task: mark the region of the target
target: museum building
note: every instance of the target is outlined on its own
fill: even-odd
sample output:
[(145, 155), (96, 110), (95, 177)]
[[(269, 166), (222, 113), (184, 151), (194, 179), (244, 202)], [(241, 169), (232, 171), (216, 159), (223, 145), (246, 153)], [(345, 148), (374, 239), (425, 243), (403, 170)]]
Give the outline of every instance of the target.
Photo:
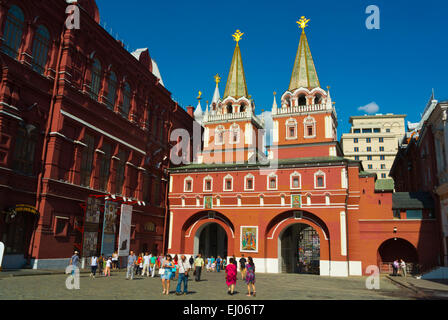
[(194, 120), (171, 98), (171, 94), (165, 87), (156, 62), (151, 58), (148, 49), (141, 49), (131, 53), (99, 24), (99, 11), (94, 0), (81, 0), (74, 4), (80, 13), (80, 30), (65, 28), (67, 3), (63, 0), (44, 1), (18, 0), (8, 0), (0, 2), (0, 238), (5, 245), (3, 268), (65, 268), (75, 248), (83, 254), (84, 217), (87, 200), (91, 196), (101, 199), (103, 207), (105, 199), (133, 205), (130, 246), (135, 251), (162, 252), (167, 199), (170, 132), (176, 128), (192, 129)]
[[(239, 30), (233, 35), (236, 45), (223, 97), (219, 90), (219, 76), (215, 77), (216, 87), (211, 104), (202, 112), (200, 102), (194, 115), (204, 128), (202, 150), (194, 155), (194, 163), (170, 169), (168, 233), (167, 245), (168, 253), (194, 255), (200, 253), (207, 257), (253, 256), (257, 272), (280, 273), (309, 273), (331, 276), (364, 275), (370, 265), (374, 265), (386, 272), (394, 259), (405, 259), (410, 271), (427, 270), (437, 265), (440, 243), (438, 239), (439, 221), (433, 216), (434, 202), (430, 193), (420, 193), (417, 199), (407, 192), (397, 193), (377, 181), (376, 173), (363, 172), (362, 162), (345, 158), (337, 139), (337, 114), (328, 89), (321, 88), (305, 31), (308, 21), (303, 17), (298, 23), (302, 30), (289, 86), (281, 97), (281, 106), (277, 105), (275, 94), (272, 110), (273, 129), (272, 136), (273, 143), (264, 153), (262, 141), (265, 119), (256, 116), (254, 101), (248, 92), (240, 44), (243, 34)], [(405, 210), (420, 210), (420, 219), (406, 219)]]

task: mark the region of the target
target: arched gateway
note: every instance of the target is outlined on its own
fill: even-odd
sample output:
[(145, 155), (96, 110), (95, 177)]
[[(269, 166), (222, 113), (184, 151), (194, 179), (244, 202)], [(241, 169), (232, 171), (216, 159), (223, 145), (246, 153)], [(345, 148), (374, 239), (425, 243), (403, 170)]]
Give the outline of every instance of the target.
[(214, 222), (210, 222), (202, 225), (196, 232), (194, 242), (194, 255), (200, 253), (205, 257), (226, 257), (228, 253), (228, 240), (226, 232), (218, 223)]
[(320, 242), (319, 235), (315, 229), (307, 224), (298, 223), (289, 226), (282, 231), (279, 236), (279, 244), (280, 248), (279, 253), (279, 257), (281, 265), (281, 273), (288, 273), (320, 274)]

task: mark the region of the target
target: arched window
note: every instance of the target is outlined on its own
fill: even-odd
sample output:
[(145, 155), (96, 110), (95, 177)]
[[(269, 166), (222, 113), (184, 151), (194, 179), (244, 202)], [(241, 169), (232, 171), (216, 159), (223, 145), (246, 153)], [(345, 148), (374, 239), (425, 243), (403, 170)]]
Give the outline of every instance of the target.
[(41, 25), (37, 28), (33, 44), (33, 60), (32, 64), (35, 71), (41, 74), (44, 73), (48, 58), (48, 53), (50, 49), (50, 35), (48, 31), (45, 27)]
[(296, 172), (294, 172), (290, 177), (290, 188), (293, 189), (301, 189), (301, 177), (300, 173)]
[(33, 125), (29, 124), (19, 128), (16, 136), (13, 162), (12, 166), (14, 171), (19, 172), (23, 174), (32, 176), (34, 173), (34, 169), (35, 151), (38, 139), (38, 129)]
[(113, 71), (110, 73), (108, 85), (108, 90), (107, 105), (109, 109), (113, 110), (115, 106), (116, 101), (117, 83), (117, 79), (116, 75)]
[(98, 100), (98, 97), (101, 85), (101, 73), (102, 71), (101, 64), (98, 59), (95, 59), (92, 68), (91, 92), (91, 97), (96, 100)]
[(210, 176), (208, 176), (204, 178), (203, 183), (203, 191), (206, 192), (211, 192), (213, 189), (213, 178)]
[(188, 177), (184, 179), (184, 192), (193, 192), (193, 178), (189, 177)]
[(233, 124), (231, 127), (230, 144), (238, 144), (240, 141), (240, 128), (237, 124)]
[(17, 58), (19, 49), (21, 44), (24, 26), (24, 15), (21, 9), (13, 4), (9, 10), (6, 18), (3, 37), (3, 41), (1, 49), (4, 53), (15, 59)]
[(241, 113), (246, 111), (246, 107), (245, 104), (241, 104), (240, 108), (239, 109)]
[(297, 122), (296, 120), (291, 118), (286, 121), (286, 135), (287, 139), (297, 139)]
[(267, 189), (270, 190), (277, 190), (278, 184), (278, 180), (277, 182), (278, 176), (273, 173), (271, 173), (267, 178)]
[(322, 103), (322, 96), (319, 94), (317, 94), (314, 99), (314, 104), (318, 105)]
[(223, 184), (223, 190), (226, 191), (232, 191), (233, 189), (233, 177), (231, 175), (227, 175), (224, 179)]
[(307, 104), (306, 101), (306, 96), (303, 94), (301, 94), (298, 99), (298, 105), (301, 106), (305, 106)]
[(315, 189), (324, 188), (326, 188), (326, 176), (324, 172), (323, 171), (319, 171), (314, 174), (315, 185)]
[(314, 138), (316, 135), (316, 122), (314, 118), (309, 116), (304, 121), (304, 137), (307, 138)]
[(218, 126), (215, 130), (215, 145), (220, 145), (224, 144), (224, 134), (225, 130), (223, 126)]
[(131, 103), (131, 90), (130, 86), (127, 82), (124, 84), (123, 91), (123, 100), (122, 111), (122, 115), (127, 117), (129, 114)]
[(245, 181), (244, 186), (244, 190), (246, 191), (250, 191), (254, 190), (255, 182), (255, 177), (251, 174), (247, 174), (244, 179)]
[(233, 113), (233, 108), (232, 104), (229, 103), (226, 108), (227, 108), (227, 113), (229, 114)]

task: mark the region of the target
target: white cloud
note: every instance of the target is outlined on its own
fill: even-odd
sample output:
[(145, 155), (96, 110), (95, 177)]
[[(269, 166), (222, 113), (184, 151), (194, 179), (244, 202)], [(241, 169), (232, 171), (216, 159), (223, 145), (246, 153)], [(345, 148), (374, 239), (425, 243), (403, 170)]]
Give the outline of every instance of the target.
[(376, 103), (377, 102), (372, 102), (364, 106), (358, 108), (358, 111), (363, 111), (369, 114), (377, 113), (378, 112), (380, 108), (379, 107)]

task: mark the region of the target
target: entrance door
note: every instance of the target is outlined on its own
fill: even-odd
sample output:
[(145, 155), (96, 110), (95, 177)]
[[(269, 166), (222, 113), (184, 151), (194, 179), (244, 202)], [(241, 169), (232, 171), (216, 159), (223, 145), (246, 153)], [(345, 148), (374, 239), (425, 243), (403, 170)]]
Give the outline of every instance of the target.
[(287, 273), (318, 274), (320, 274), (320, 241), (319, 236), (315, 229), (305, 224), (295, 224), (286, 229), (281, 236), (281, 252), (282, 272)]
[(199, 242), (199, 246), (198, 251), (194, 254), (201, 253), (203, 257), (215, 257), (220, 256), (221, 258), (227, 256), (227, 235), (225, 231), (219, 224), (215, 223), (211, 223), (207, 225), (202, 229), (198, 231), (196, 237), (198, 237)]

